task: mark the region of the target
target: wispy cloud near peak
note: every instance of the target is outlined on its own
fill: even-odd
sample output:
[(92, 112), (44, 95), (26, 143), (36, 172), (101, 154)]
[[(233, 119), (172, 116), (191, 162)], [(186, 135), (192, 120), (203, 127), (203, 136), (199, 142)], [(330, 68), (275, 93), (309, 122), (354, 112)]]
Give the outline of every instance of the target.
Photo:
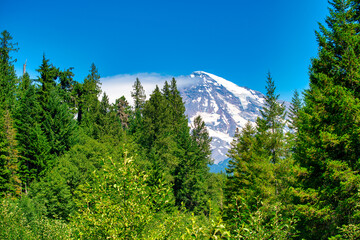
[(133, 84), (138, 77), (145, 90), (147, 100), (157, 84), (161, 89), (165, 81), (170, 82), (173, 77), (176, 79), (178, 87), (179, 88), (192, 84), (194, 84), (194, 79), (189, 76), (176, 76), (164, 75), (157, 73), (138, 73), (136, 74), (121, 74), (113, 76), (105, 77), (101, 78), (100, 80), (102, 84), (102, 89), (109, 97), (110, 102), (114, 103), (117, 98), (124, 96), (131, 105), (133, 104), (133, 100), (131, 96), (131, 91), (133, 91)]

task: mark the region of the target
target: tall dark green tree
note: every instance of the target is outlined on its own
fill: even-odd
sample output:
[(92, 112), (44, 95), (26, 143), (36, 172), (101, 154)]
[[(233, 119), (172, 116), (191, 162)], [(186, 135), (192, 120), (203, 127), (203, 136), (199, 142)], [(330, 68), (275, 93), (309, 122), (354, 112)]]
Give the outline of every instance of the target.
[[(279, 101), (274, 82), (268, 73), (266, 89), (265, 104), (261, 112), (261, 116), (256, 120), (256, 129), (248, 122), (241, 132), (237, 131), (228, 156), (230, 157), (228, 172), (228, 176), (225, 189), (226, 207), (226, 218), (234, 233), (241, 234), (248, 227), (254, 228), (252, 221), (254, 215), (261, 213), (263, 221), (270, 221), (278, 216), (271, 208), (280, 204), (289, 194), (291, 175), (290, 166), (292, 162), (287, 153), (288, 152), (285, 134), (285, 108)], [(276, 224), (270, 227), (271, 231), (277, 232), (280, 226)], [(277, 207), (276, 212), (282, 211), (282, 208)]]
[(184, 148), (185, 155), (182, 157), (178, 167), (177, 168), (174, 189), (177, 204), (180, 205), (182, 202), (188, 210), (208, 214), (209, 210), (207, 205), (212, 196), (209, 192), (209, 180), (210, 182), (209, 164), (212, 164), (210, 144), (211, 138), (205, 124), (200, 116), (197, 116), (194, 120), (193, 127), (191, 134), (191, 143), (190, 147)]
[(89, 73), (85, 79), (83, 85), (77, 85), (75, 89), (78, 100), (77, 101), (78, 109), (78, 113), (77, 117), (78, 121), (83, 128), (85, 128), (86, 132), (91, 136), (98, 136), (98, 126), (96, 126), (96, 119), (99, 118), (100, 104), (99, 98), (101, 93), (100, 75), (94, 63), (92, 63)]
[(58, 78), (60, 73), (59, 69), (54, 66), (54, 65), (50, 63), (50, 60), (46, 58), (44, 53), (42, 63), (39, 68), (37, 70), (40, 75), (38, 79), (38, 83), (39, 82), (41, 86), (38, 92), (39, 96), (39, 101), (42, 107), (45, 112), (47, 111), (46, 106), (48, 104), (50, 97), (50, 92), (55, 88), (57, 84), (56, 82)]
[(59, 72), (59, 84), (58, 84), (60, 89), (59, 93), (61, 97), (68, 105), (71, 110), (71, 111), (74, 115), (76, 112), (76, 101), (75, 97), (76, 93), (74, 89), (75, 82), (73, 78), (74, 78), (73, 68), (72, 67)]
[(18, 171), (19, 167), (19, 156), (17, 146), (16, 134), (16, 130), (14, 127), (13, 120), (8, 109), (2, 111), (0, 108), (0, 113), (2, 113), (0, 120), (0, 184), (0, 196), (10, 196), (14, 197), (19, 195), (21, 192), (21, 182)]
[(129, 122), (129, 115), (131, 112), (130, 107), (125, 97), (123, 96), (116, 100), (116, 101), (114, 106), (116, 115), (118, 120), (120, 121), (122, 127), (124, 128), (128, 128)]
[[(76, 142), (76, 138), (75, 134), (76, 128), (76, 124), (67, 104), (62, 100), (57, 89), (54, 89), (50, 92), (48, 104), (46, 106), (45, 118), (43, 124), (42, 122), (42, 127), (49, 144), (50, 148), (50, 154), (53, 155), (53, 158), (61, 155), (70, 149)], [(48, 163), (49, 167), (52, 163)]]
[(134, 101), (134, 110), (131, 115), (130, 118), (130, 123), (129, 132), (134, 133), (142, 128), (142, 112), (145, 104), (146, 94), (145, 96), (145, 91), (139, 79), (137, 77), (135, 83), (134, 81), (133, 90), (131, 93), (131, 95)]
[(296, 89), (292, 98), (291, 103), (289, 110), (289, 118), (288, 120), (289, 124), (289, 128), (296, 132), (298, 131), (298, 120), (300, 111), (302, 107), (302, 102), (300, 98), (299, 93)]
[(263, 166), (255, 160), (259, 160), (256, 157), (255, 144), (256, 140), (255, 135), (256, 131), (249, 121), (242, 130), (237, 129), (235, 133), (234, 139), (231, 144), (231, 148), (228, 153), (229, 161), (228, 167), (226, 171), (228, 175), (225, 194), (230, 205), (229, 207), (232, 212), (233, 207), (231, 202), (239, 196), (249, 199), (249, 201), (253, 199), (257, 196), (261, 196), (261, 192), (256, 190), (257, 187), (261, 187), (262, 181), (258, 181), (256, 176), (262, 172), (262, 169), (258, 168)]
[(4, 30), (1, 34), (0, 39), (0, 104), (5, 106), (11, 109), (15, 106), (15, 97), (17, 86), (17, 79), (13, 63), (17, 60), (13, 60), (11, 55), (13, 51), (14, 52), (18, 51), (17, 44), (12, 42), (13, 38), (8, 31)]
[(205, 165), (210, 164), (212, 163), (211, 154), (211, 149), (210, 144), (212, 140), (206, 127), (205, 123), (202, 119), (200, 115), (194, 118), (194, 122), (192, 127), (191, 136), (194, 143), (198, 146), (199, 150), (197, 154), (201, 156), (205, 161), (204, 160)]
[(275, 84), (271, 76), (268, 72), (266, 89), (267, 91), (265, 98), (265, 104), (264, 109), (260, 110), (261, 114), (261, 118), (257, 118), (257, 123), (258, 139), (262, 149), (265, 158), (269, 158), (272, 163), (276, 164), (283, 155), (284, 153), (283, 145), (285, 121), (285, 107), (279, 103), (279, 95), (275, 94), (276, 89)]
[(131, 93), (131, 95), (134, 99), (134, 105), (135, 111), (141, 110), (144, 105), (146, 97), (145, 92), (141, 83), (139, 79), (137, 77), (135, 83), (134, 81), (133, 90)]
[[(21, 178), (25, 192), (31, 181), (38, 178), (43, 172), (50, 157), (50, 145), (43, 129), (42, 114), (42, 109), (37, 96), (37, 89), (34, 84), (30, 84), (26, 87), (22, 87), (21, 93), (21, 97), (18, 101), (18, 106), (14, 115), (16, 128), (18, 133), (17, 138), (19, 144), (20, 158), (20, 168)], [(21, 85), (27, 85), (27, 83), (22, 82)]]
[(319, 48), (318, 57), (312, 59), (310, 71), (310, 88), (306, 91), (304, 100), (305, 104), (304, 109), (300, 112), (299, 121), (298, 141), (296, 159), (302, 170), (299, 174), (299, 184), (296, 201), (301, 220), (298, 224), (302, 237), (309, 239), (326, 239), (337, 234), (340, 227), (359, 226), (360, 222), (359, 213), (359, 189), (360, 177), (359, 173), (360, 145), (360, 123), (358, 119), (360, 112), (360, 62), (359, 58), (360, 52), (360, 26), (359, 22), (360, 10), (360, 5), (359, 1), (343, 0), (332, 0), (331, 3), (330, 14), (326, 19), (327, 26), (320, 24), (320, 31), (316, 32)]

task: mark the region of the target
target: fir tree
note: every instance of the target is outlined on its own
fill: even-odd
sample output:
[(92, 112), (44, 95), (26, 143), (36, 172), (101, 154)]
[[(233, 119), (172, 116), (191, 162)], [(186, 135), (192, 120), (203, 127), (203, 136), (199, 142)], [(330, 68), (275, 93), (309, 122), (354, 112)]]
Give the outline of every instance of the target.
[(131, 93), (131, 95), (134, 99), (134, 104), (135, 112), (139, 110), (141, 110), (144, 105), (146, 97), (145, 92), (142, 85), (141, 84), (140, 80), (137, 77), (136, 80), (133, 86), (133, 90)]
[(256, 142), (255, 133), (256, 133), (255, 129), (249, 121), (245, 126), (240, 132), (238, 128), (235, 134), (233, 142), (231, 143), (231, 147), (228, 153), (228, 157), (230, 158), (227, 170), (226, 171), (228, 174), (225, 193), (228, 200), (235, 197), (239, 195), (245, 198), (252, 199), (259, 196), (260, 192), (250, 188), (255, 188), (259, 186), (259, 182), (253, 177), (256, 177), (256, 173), (260, 172), (258, 168), (259, 164), (254, 161), (256, 160), (255, 153), (255, 140)]
[(78, 99), (78, 121), (80, 124), (90, 136), (99, 137), (99, 128), (98, 123), (99, 125), (100, 111), (100, 103), (99, 98), (101, 93), (101, 89), (100, 76), (96, 67), (94, 63), (92, 63), (89, 73), (85, 79), (83, 84), (81, 85), (78, 84), (75, 89), (76, 94)]
[(36, 94), (36, 88), (34, 84), (30, 84), (27, 89), (23, 89), (21, 95), (14, 117), (15, 119), (15, 123), (18, 133), (17, 137), (19, 145), (20, 155), (20, 166), (21, 178), (26, 190), (32, 180), (37, 179), (43, 172), (50, 156), (49, 154), (50, 150), (50, 146), (43, 130), (41, 117), (42, 109)]
[(266, 89), (267, 91), (265, 98), (265, 104), (264, 109), (260, 110), (261, 114), (261, 118), (257, 118), (257, 130), (259, 133), (259, 142), (262, 146), (263, 153), (265, 158), (270, 157), (271, 162), (275, 164), (277, 163), (284, 153), (283, 145), (283, 141), (285, 122), (285, 107), (278, 102), (279, 95), (276, 95), (275, 92), (276, 88), (271, 76), (268, 72)]
[(139, 132), (143, 126), (142, 125), (142, 113), (145, 103), (146, 96), (142, 85), (140, 81), (137, 77), (135, 83), (134, 81), (133, 90), (131, 93), (131, 95), (134, 100), (134, 111), (133, 111), (131, 116), (130, 117), (130, 124), (129, 131), (134, 134), (135, 132)]
[(128, 116), (129, 118), (130, 109), (129, 105), (127, 101), (124, 96), (123, 96), (118, 99), (117, 99), (115, 103), (116, 111), (116, 115), (120, 121), (123, 128), (128, 128), (129, 121)]
[(50, 97), (50, 93), (56, 86), (56, 80), (58, 79), (59, 75), (59, 69), (55, 67), (50, 62), (48, 58), (47, 60), (44, 53), (42, 63), (40, 67), (40, 68), (36, 70), (39, 72), (40, 76), (37, 81), (41, 84), (41, 87), (39, 91), (38, 90), (39, 96), (39, 101), (42, 106), (42, 107), (45, 112), (47, 111), (46, 106), (48, 102)]
[(13, 125), (13, 120), (10, 114), (10, 110), (4, 110), (1, 118), (0, 119), (0, 184), (0, 195), (5, 196), (9, 195), (14, 197), (19, 195), (21, 192), (21, 183), (18, 171), (19, 167), (18, 163), (19, 157), (17, 146), (16, 131)]
[(310, 89), (305, 92), (305, 105), (299, 117), (298, 143), (296, 149), (296, 158), (301, 168), (296, 201), (301, 220), (298, 225), (304, 238), (313, 239), (325, 239), (338, 233), (340, 227), (360, 224), (358, 205), (359, 199), (358, 185), (360, 181), (359, 171), (360, 145), (359, 133), (360, 125), (358, 120), (360, 105), (359, 93), (360, 85), (360, 63), (359, 59), (360, 51), (359, 30), (360, 32), (359, 17), (360, 10), (358, 1), (342, 0), (335, 0), (331, 2), (330, 15), (326, 19), (327, 27), (320, 24), (320, 31), (316, 33), (319, 48), (318, 57), (313, 59), (310, 71)]
[[(45, 117), (41, 127), (42, 127), (44, 133), (49, 144), (50, 151), (48, 153), (52, 155), (51, 160), (63, 154), (64, 152), (69, 150), (71, 146), (75, 145), (76, 139), (75, 135), (76, 127), (75, 122), (71, 113), (66, 103), (62, 101), (57, 90), (53, 89), (49, 94), (49, 100), (46, 106), (47, 111), (45, 113)], [(46, 168), (49, 168), (54, 163), (50, 162), (45, 163)]]
[(289, 111), (289, 121), (288, 119), (289, 124), (289, 128), (297, 132), (298, 128), (298, 123), (299, 113), (302, 107), (302, 102), (300, 98), (299, 94), (297, 90), (295, 90), (292, 98), (291, 105)]
[(177, 205), (184, 204), (187, 209), (200, 213), (200, 212), (208, 214), (209, 210), (207, 204), (212, 197), (209, 193), (209, 182), (210, 178), (209, 167), (208, 165), (212, 163), (210, 145), (211, 139), (205, 125), (200, 116), (197, 116), (194, 120), (194, 125), (191, 134), (191, 147), (185, 149), (185, 156), (182, 157), (176, 172), (174, 190)]
[(0, 42), (0, 105), (4, 105), (7, 108), (12, 109), (15, 105), (15, 96), (17, 83), (17, 79), (14, 68), (13, 64), (17, 60), (12, 60), (11, 53), (19, 50), (16, 48), (17, 44), (12, 42), (13, 39), (9, 32), (5, 30), (1, 33)]
[(196, 154), (202, 155), (205, 161), (206, 165), (212, 163), (211, 156), (211, 151), (210, 144), (212, 140), (206, 127), (205, 123), (202, 119), (200, 115), (196, 117), (195, 116), (192, 130), (192, 134), (191, 134), (193, 142), (198, 146), (199, 150), (200, 151)]

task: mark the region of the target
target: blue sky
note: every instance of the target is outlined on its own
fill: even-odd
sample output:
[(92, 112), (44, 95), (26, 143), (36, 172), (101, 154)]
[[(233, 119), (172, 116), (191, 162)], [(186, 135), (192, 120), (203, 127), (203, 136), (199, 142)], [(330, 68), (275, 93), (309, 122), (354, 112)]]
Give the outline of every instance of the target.
[(96, 64), (102, 77), (109, 77), (120, 74), (156, 73), (167, 76), (187, 75), (194, 71), (201, 70), (215, 74), (242, 86), (265, 92), (266, 73), (270, 70), (276, 83), (278, 92), (282, 99), (290, 100), (294, 89), (302, 90), (308, 86), (308, 69), (311, 58), (317, 55), (317, 45), (314, 31), (318, 29), (317, 22), (323, 22), (328, 12), (327, 0), (306, 0), (300, 1), (278, 0), (261, 0), (257, 1), (227, 0), (218, 1), (206, 0), (168, 0), (98, 1), (36, 1), (2, 0), (0, 10), (0, 31), (8, 30), (19, 45), (19, 52), (13, 55), (19, 60), (15, 64), (16, 70), (21, 74), (22, 65), (27, 58), (27, 70), (33, 78), (37, 76), (36, 70), (41, 63), (43, 52), (54, 65), (62, 69), (74, 67), (75, 79), (81, 82), (87, 74), (92, 62)]

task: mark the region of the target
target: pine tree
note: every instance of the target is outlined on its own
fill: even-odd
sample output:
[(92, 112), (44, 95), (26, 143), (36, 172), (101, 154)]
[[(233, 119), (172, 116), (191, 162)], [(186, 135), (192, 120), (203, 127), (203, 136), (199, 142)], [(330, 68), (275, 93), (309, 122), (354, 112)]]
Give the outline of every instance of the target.
[(0, 195), (5, 196), (10, 196), (14, 197), (20, 195), (21, 191), (21, 183), (18, 172), (19, 168), (18, 162), (19, 160), (19, 155), (17, 147), (16, 130), (13, 125), (13, 120), (10, 114), (10, 110), (2, 111), (3, 115), (1, 116), (0, 123), (0, 179)]
[[(37, 97), (37, 90), (34, 84), (30, 84), (26, 87), (22, 87), (21, 97), (18, 101), (18, 107), (14, 115), (16, 128), (18, 133), (17, 138), (19, 144), (20, 158), (20, 168), (21, 178), (26, 192), (27, 187), (33, 180), (38, 178), (43, 172), (50, 157), (50, 146), (43, 130), (42, 113), (42, 109)], [(22, 83), (22, 85), (27, 85), (26, 83)]]
[(123, 128), (128, 128), (129, 121), (128, 117), (129, 119), (130, 108), (128, 103), (124, 96), (123, 96), (116, 100), (115, 105), (116, 110), (116, 115), (120, 121)]
[(198, 146), (199, 150), (198, 155), (202, 155), (200, 156), (205, 160), (205, 164), (211, 164), (212, 162), (211, 155), (211, 151), (210, 144), (212, 140), (206, 127), (205, 123), (202, 119), (200, 115), (196, 117), (195, 116), (192, 130), (192, 134), (191, 134), (193, 142)]
[(146, 97), (145, 92), (142, 85), (141, 84), (140, 80), (137, 77), (136, 80), (133, 86), (133, 90), (131, 93), (131, 95), (134, 99), (134, 104), (135, 112), (139, 110), (141, 111), (141, 110), (144, 105)]
[(131, 115), (130, 118), (130, 123), (129, 132), (133, 133), (141, 131), (142, 127), (142, 113), (145, 103), (146, 96), (142, 85), (140, 81), (137, 77), (135, 83), (134, 81), (133, 90), (131, 93), (131, 95), (134, 100), (134, 110)]
[(85, 79), (83, 85), (77, 85), (75, 90), (77, 94), (78, 100), (78, 121), (80, 124), (86, 131), (89, 135), (95, 137), (99, 137), (99, 127), (97, 123), (100, 117), (100, 103), (99, 98), (101, 93), (101, 89), (100, 76), (96, 67), (94, 63), (92, 63), (89, 74)]
[(185, 149), (185, 156), (182, 157), (176, 172), (174, 190), (176, 203), (179, 205), (184, 204), (187, 209), (199, 213), (201, 212), (206, 214), (210, 213), (207, 204), (213, 196), (209, 194), (209, 182), (210, 178), (209, 167), (208, 165), (212, 163), (210, 145), (211, 139), (204, 123), (199, 115), (194, 120), (193, 128), (191, 132), (191, 147)]
[(0, 42), (0, 105), (4, 105), (7, 108), (12, 109), (15, 105), (15, 98), (17, 82), (17, 79), (13, 63), (17, 60), (12, 60), (11, 53), (19, 50), (16, 48), (17, 44), (12, 42), (13, 39), (9, 32), (5, 30), (1, 33)]
[(359, 172), (360, 144), (359, 134), (360, 130), (360, 124), (358, 120), (360, 105), (360, 70), (360, 46), (359, 35), (360, 29), (359, 20), (360, 6), (358, 1), (342, 0), (330, 1), (330, 14), (326, 19), (327, 27), (320, 24), (320, 31), (316, 33), (319, 48), (318, 57), (313, 59), (310, 71), (310, 89), (305, 92), (305, 105), (299, 117), (298, 143), (296, 149), (296, 158), (302, 170), (299, 174), (299, 185), (296, 190), (297, 196), (295, 200), (301, 220), (298, 225), (303, 237), (310, 239), (326, 239), (337, 234), (340, 227), (360, 224), (358, 205), (359, 199), (358, 187), (360, 180)]
[(289, 128), (296, 132), (298, 131), (298, 123), (299, 113), (302, 107), (302, 102), (300, 98), (299, 94), (297, 90), (295, 90), (292, 98), (291, 105), (289, 111), (289, 121), (288, 119), (289, 124)]
[(248, 199), (251, 201), (257, 197), (257, 196), (261, 196), (261, 192), (253, 188), (260, 187), (261, 182), (260, 182), (253, 178), (263, 170), (258, 168), (262, 166), (254, 160), (258, 160), (255, 155), (255, 142), (256, 140), (255, 135), (256, 131), (249, 121), (245, 126), (240, 132), (238, 128), (235, 134), (233, 142), (231, 143), (231, 147), (228, 153), (229, 161), (228, 167), (226, 171), (228, 175), (226, 186), (226, 198), (230, 203), (232, 198), (237, 198), (237, 196), (241, 196)]
[[(225, 216), (231, 229), (235, 233), (242, 235), (246, 228), (253, 227), (251, 220), (257, 213), (262, 215), (262, 221), (270, 221), (270, 219), (277, 218), (278, 212), (282, 212), (286, 206), (279, 207), (281, 202), (288, 203), (284, 200), (289, 194), (292, 173), (290, 169), (292, 162), (287, 153), (288, 152), (285, 135), (285, 109), (283, 105), (279, 103), (278, 96), (275, 92), (276, 88), (274, 82), (268, 73), (266, 89), (265, 104), (261, 111), (261, 115), (256, 122), (256, 128), (252, 127), (251, 123), (247, 123), (241, 132), (237, 131), (228, 156), (230, 157), (229, 166), (227, 170), (228, 175), (225, 190), (226, 207)], [(280, 225), (273, 225), (269, 230), (276, 232)], [(277, 206), (276, 211), (272, 210), (272, 206)]]
[(71, 112), (75, 114), (76, 112), (75, 108), (75, 104), (74, 89), (75, 82), (73, 78), (74, 77), (73, 68), (70, 68), (59, 72), (59, 79), (60, 95), (63, 100), (67, 103), (71, 110)]
[(38, 81), (41, 85), (41, 87), (39, 91), (38, 90), (39, 96), (39, 101), (42, 106), (42, 107), (45, 112), (47, 111), (46, 106), (48, 103), (50, 97), (50, 93), (56, 86), (56, 80), (58, 79), (59, 75), (59, 69), (55, 67), (50, 62), (48, 58), (47, 60), (44, 53), (42, 63), (39, 69), (37, 69), (40, 75)]
[(285, 107), (278, 102), (279, 95), (276, 95), (275, 92), (276, 88), (271, 76), (268, 72), (266, 89), (267, 91), (265, 98), (265, 104), (264, 109), (260, 110), (261, 114), (261, 118), (257, 118), (257, 130), (259, 133), (259, 143), (262, 145), (264, 157), (270, 157), (270, 161), (275, 164), (277, 163), (284, 153), (283, 144), (284, 131), (285, 123)]
[[(75, 136), (76, 126), (75, 122), (67, 104), (61, 100), (58, 90), (55, 87), (49, 94), (49, 100), (46, 106), (47, 112), (45, 112), (45, 116), (44, 121), (42, 124), (42, 128), (50, 146), (50, 154), (53, 155), (53, 158), (62, 155), (66, 151), (67, 151), (75, 144), (76, 140)], [(46, 163), (47, 167), (49, 167), (53, 164), (50, 162)]]
[[(20, 82), (19, 87), (20, 87), (19, 91), (22, 93), (26, 92), (26, 90), (30, 87), (31, 83), (30, 75), (26, 72), (25, 73), (21, 78), (20, 76)], [(20, 98), (22, 97), (21, 95)]]

